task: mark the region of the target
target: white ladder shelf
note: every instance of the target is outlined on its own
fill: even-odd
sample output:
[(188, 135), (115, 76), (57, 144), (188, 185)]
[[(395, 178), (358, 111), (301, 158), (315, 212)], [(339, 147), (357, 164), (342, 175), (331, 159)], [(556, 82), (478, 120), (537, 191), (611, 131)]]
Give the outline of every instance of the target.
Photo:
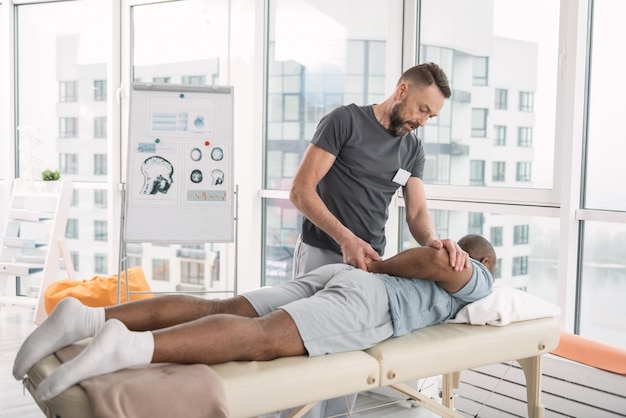
[(22, 179), (15, 179), (7, 213), (7, 218), (0, 244), (0, 305), (23, 305), (35, 307), (34, 322), (39, 325), (47, 316), (44, 304), (43, 295), (46, 288), (57, 279), (61, 270), (65, 270), (69, 278), (75, 277), (72, 261), (64, 238), (72, 192), (72, 184), (70, 180), (54, 181), (45, 181)]

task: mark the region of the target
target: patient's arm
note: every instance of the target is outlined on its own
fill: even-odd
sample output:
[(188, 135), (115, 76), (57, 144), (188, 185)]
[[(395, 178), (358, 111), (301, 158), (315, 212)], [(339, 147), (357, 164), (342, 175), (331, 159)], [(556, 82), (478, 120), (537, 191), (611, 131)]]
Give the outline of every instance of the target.
[(450, 293), (454, 293), (461, 289), (470, 279), (473, 271), (472, 267), (464, 269), (460, 271), (455, 271), (449, 264), (449, 256), (445, 249), (436, 249), (429, 247), (419, 247), (403, 251), (388, 259), (380, 261), (375, 261), (368, 258), (366, 260), (368, 271), (375, 273), (384, 273), (400, 277), (423, 279), (437, 281), (441, 287)]

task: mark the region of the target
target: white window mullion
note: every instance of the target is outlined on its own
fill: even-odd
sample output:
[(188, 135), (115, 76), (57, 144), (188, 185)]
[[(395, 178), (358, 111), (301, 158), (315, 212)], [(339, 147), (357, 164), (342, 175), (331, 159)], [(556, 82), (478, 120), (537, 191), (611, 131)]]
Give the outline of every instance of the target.
[(585, 91), (586, 44), (588, 13), (586, 0), (574, 1), (562, 0), (561, 7), (558, 74), (557, 83), (557, 109), (555, 129), (556, 140), (554, 164), (555, 190), (560, 197), (561, 207), (561, 214), (558, 280), (557, 286), (558, 292), (557, 301), (563, 312), (559, 319), (563, 329), (573, 331), (575, 318), (576, 282), (577, 276), (579, 223), (575, 216), (580, 204), (581, 169)]
[[(3, 63), (0, 67), (0, 82), (2, 87), (0, 89), (3, 93), (1, 96), (2, 103), (0, 105), (1, 112), (0, 117), (0, 136), (2, 144), (1, 149), (4, 157), (0, 177), (8, 181), (12, 180), (15, 174), (15, 159), (5, 157), (7, 156), (16, 156), (15, 142), (14, 140), (16, 131), (15, 122), (14, 98), (16, 93), (14, 80), (15, 74), (14, 70), (15, 66), (15, 40), (14, 19), (16, 6), (10, 2), (5, 2), (2, 6), (2, 19), (0, 22), (1, 33), (0, 34), (0, 56), (2, 56)], [(4, 188), (4, 194), (3, 198), (6, 203), (10, 198), (11, 187), (7, 187), (12, 183), (8, 182)]]

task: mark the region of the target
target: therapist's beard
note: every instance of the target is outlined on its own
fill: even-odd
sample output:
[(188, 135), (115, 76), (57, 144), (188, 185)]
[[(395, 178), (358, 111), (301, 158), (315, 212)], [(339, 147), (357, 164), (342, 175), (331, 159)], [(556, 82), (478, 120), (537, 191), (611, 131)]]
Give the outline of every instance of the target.
[(406, 129), (404, 120), (401, 115), (401, 110), (404, 110), (405, 104), (403, 101), (393, 106), (390, 115), (390, 120), (388, 130), (391, 133), (395, 136), (402, 137), (408, 134), (411, 130)]

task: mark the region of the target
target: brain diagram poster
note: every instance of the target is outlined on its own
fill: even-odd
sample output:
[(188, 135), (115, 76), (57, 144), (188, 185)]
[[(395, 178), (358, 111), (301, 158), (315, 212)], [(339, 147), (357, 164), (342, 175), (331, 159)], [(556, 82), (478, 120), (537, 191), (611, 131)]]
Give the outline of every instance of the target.
[(127, 167), (125, 241), (152, 242), (231, 242), (233, 238), (233, 148), (232, 87), (218, 86), (192, 86), (186, 85), (134, 83), (130, 105), (128, 161)]

